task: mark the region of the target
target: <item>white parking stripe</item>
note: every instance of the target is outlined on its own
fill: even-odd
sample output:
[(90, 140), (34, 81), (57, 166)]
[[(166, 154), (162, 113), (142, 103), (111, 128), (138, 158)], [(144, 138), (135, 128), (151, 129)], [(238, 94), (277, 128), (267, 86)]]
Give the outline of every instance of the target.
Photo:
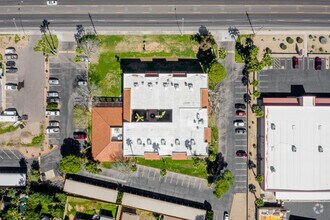
[(155, 180), (155, 178), (156, 172), (154, 172), (153, 180)]
[(247, 170), (244, 168), (237, 168), (239, 169), (234, 169), (237, 170)]
[(247, 164), (245, 163), (234, 163), (237, 164)]
[(5, 159), (1, 156), (0, 154), (0, 158), (3, 159)]
[(240, 174), (238, 175), (234, 175), (237, 176), (248, 176), (245, 174)]
[(243, 181), (239, 180), (241, 181), (236, 181), (234, 182), (241, 183), (246, 183), (246, 181)]
[(2, 151), (5, 155), (6, 153), (6, 156), (10, 159), (12, 158), (2, 149)]
[(20, 159), (13, 151), (9, 149), (10, 152), (18, 159)]

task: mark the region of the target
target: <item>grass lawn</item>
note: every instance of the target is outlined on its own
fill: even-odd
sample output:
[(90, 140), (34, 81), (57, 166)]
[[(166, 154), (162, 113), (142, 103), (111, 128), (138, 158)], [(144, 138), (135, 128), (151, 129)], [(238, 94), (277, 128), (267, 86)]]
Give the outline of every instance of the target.
[(53, 51), (55, 47), (57, 52), (58, 52), (58, 50), (59, 44), (58, 39), (56, 35), (52, 35), (52, 37), (49, 35), (42, 35), (41, 38), (42, 39), (38, 41), (36, 46), (34, 47), (34, 51), (38, 52), (42, 52), (45, 54), (51, 54), (51, 51)]
[[(164, 158), (166, 165), (165, 165), (167, 170), (173, 172), (184, 174), (197, 177), (203, 178), (207, 178), (207, 174), (205, 164), (200, 165), (197, 167), (194, 166), (194, 161), (192, 160), (173, 160), (170, 158)], [(143, 165), (156, 168), (161, 169), (164, 167), (163, 161), (161, 160), (146, 160), (142, 158), (137, 158), (137, 164)]]
[[(97, 63), (92, 63), (90, 66), (90, 70), (89, 74), (91, 82), (95, 84), (98, 88), (94, 93), (95, 96), (108, 96), (117, 97), (121, 95), (122, 79), (122, 73), (119, 60), (123, 58), (143, 58), (147, 57), (162, 58), (170, 57), (183, 58), (196, 58), (196, 53), (198, 49), (198, 43), (191, 38), (191, 35), (127, 35), (126, 36), (118, 35), (107, 36), (103, 35), (104, 36), (98, 36), (100, 53), (99, 59)], [(146, 41), (146, 51), (143, 51), (143, 42)]]
[(68, 206), (67, 215), (75, 215), (77, 212), (82, 213), (89, 215), (92, 215), (96, 213), (99, 214), (100, 210), (105, 210), (111, 212), (113, 217), (117, 216), (116, 215), (117, 210), (117, 206), (114, 204), (107, 203), (91, 200), (74, 197), (68, 197)]

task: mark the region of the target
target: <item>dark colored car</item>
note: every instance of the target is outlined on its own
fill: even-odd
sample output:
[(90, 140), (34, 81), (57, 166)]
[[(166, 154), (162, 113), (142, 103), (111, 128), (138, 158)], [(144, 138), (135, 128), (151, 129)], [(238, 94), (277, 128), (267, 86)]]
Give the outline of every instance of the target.
[(247, 155), (246, 151), (242, 150), (238, 150), (237, 152), (236, 150), (236, 156), (239, 157), (247, 157)]
[(322, 68), (322, 62), (321, 58), (317, 57), (315, 59), (315, 70), (321, 70)]
[(244, 98), (243, 96), (244, 99), (244, 102), (249, 103), (251, 102), (251, 98), (249, 94), (245, 93), (247, 94), (244, 94)]
[(236, 116), (246, 117), (244, 116), (246, 116), (246, 112), (241, 110), (237, 110), (236, 112)]
[(246, 129), (244, 128), (236, 128), (235, 131), (236, 134), (245, 134), (246, 133)]
[(246, 109), (246, 105), (241, 103), (236, 103), (235, 106), (235, 108), (240, 109)]
[(17, 68), (13, 67), (9, 68), (6, 68), (6, 73), (15, 73), (19, 70)]
[(87, 138), (87, 134), (84, 132), (74, 132), (74, 139), (81, 140), (86, 140)]
[(16, 62), (14, 61), (7, 61), (6, 64), (7, 67), (15, 67), (16, 66)]
[(48, 96), (47, 101), (48, 104), (53, 103), (59, 103), (60, 99), (57, 97), (49, 97)]
[(245, 85), (245, 87), (248, 83), (248, 79), (245, 75), (244, 77), (243, 75), (242, 80), (243, 85)]
[(6, 54), (5, 56), (6, 60), (17, 60), (18, 59), (18, 55), (16, 54)]
[(293, 69), (297, 69), (299, 66), (299, 61), (297, 57), (293, 57), (292, 59), (292, 63)]

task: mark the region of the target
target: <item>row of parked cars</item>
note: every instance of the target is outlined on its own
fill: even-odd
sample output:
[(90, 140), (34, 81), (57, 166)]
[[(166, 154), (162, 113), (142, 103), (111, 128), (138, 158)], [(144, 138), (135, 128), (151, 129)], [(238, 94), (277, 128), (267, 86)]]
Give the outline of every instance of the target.
[[(246, 127), (245, 129), (246, 124), (244, 120), (242, 119), (237, 119), (235, 120), (234, 121), (235, 133), (238, 134), (245, 134), (246, 132)], [(236, 103), (235, 105), (236, 113), (236, 117), (238, 118), (242, 118), (246, 117), (246, 105), (241, 103)], [(237, 150), (236, 152), (236, 156), (239, 157), (247, 157), (247, 154), (245, 150)]]
[[(60, 101), (59, 94), (57, 91), (48, 91), (47, 94), (47, 106), (56, 105), (58, 106)], [(55, 133), (60, 133), (60, 122), (57, 120), (50, 120), (47, 128), (46, 131), (48, 134)], [(58, 109), (47, 109), (46, 111), (46, 115), (49, 116), (60, 116), (60, 110)], [(54, 77), (50, 77), (48, 80), (49, 85), (59, 85), (59, 79)]]
[[(16, 61), (18, 58), (18, 56), (15, 48), (13, 47), (9, 47), (5, 49), (5, 60), (6, 58), (5, 67), (6, 73), (10, 74), (13, 73), (17, 73), (18, 69), (16, 66)], [(17, 83), (9, 82), (5, 84), (5, 90), (9, 90), (13, 91), (18, 90), (18, 85)]]
[[(322, 59), (319, 57), (315, 57), (314, 62), (314, 66), (315, 70), (321, 70), (322, 68)], [(294, 69), (298, 69), (299, 67), (299, 60), (298, 58), (294, 56), (292, 59), (292, 68)]]

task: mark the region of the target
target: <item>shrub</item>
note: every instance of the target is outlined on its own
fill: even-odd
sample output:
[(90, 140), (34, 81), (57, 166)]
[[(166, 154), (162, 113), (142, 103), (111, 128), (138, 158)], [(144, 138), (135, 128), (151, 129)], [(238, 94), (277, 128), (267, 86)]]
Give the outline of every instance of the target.
[(220, 178), (215, 184), (215, 186), (213, 192), (214, 196), (217, 198), (219, 198), (227, 192), (234, 183), (234, 177), (230, 170), (225, 170), (221, 177)]
[(49, 110), (54, 110), (58, 109), (58, 103), (50, 103), (48, 104), (46, 109)]
[(44, 139), (44, 134), (43, 133), (37, 136), (33, 137), (31, 144), (31, 145), (36, 146), (36, 145), (40, 145)]
[(266, 54), (271, 54), (272, 52), (272, 50), (271, 49), (267, 47), (265, 50)]
[(78, 157), (73, 155), (69, 155), (65, 157), (60, 161), (59, 167), (61, 172), (65, 174), (67, 173), (74, 174), (78, 173), (81, 169), (81, 158)]
[(122, 203), (123, 193), (122, 191), (118, 191), (116, 202), (116, 203), (120, 205)]
[(226, 49), (224, 48), (220, 48), (219, 51), (219, 58), (224, 60), (226, 57)]
[(130, 169), (132, 172), (136, 172), (137, 170), (137, 165), (136, 164), (132, 164), (130, 168)]
[(213, 210), (208, 210), (206, 214), (206, 216), (205, 220), (213, 220), (214, 216), (214, 214)]
[(286, 50), (287, 48), (287, 47), (283, 42), (282, 44), (281, 42), (280, 47), (282, 50)]
[(291, 37), (287, 37), (286, 39), (289, 44), (295, 43), (294, 42), (294, 41)]
[(251, 85), (253, 85), (255, 87), (259, 86), (259, 81), (255, 80), (254, 79), (251, 83)]
[(319, 49), (320, 52), (323, 52), (323, 48), (321, 46)]
[(252, 95), (254, 99), (255, 98), (259, 98), (261, 94), (261, 92), (257, 90), (255, 91), (254, 91)]
[(213, 62), (211, 65), (211, 66), (207, 72), (208, 72), (209, 82), (209, 89), (214, 90), (218, 83), (225, 79), (226, 75), (226, 69), (221, 64), (217, 62)]
[(303, 39), (299, 37), (296, 38), (297, 43), (303, 43)]
[(163, 167), (160, 171), (160, 176), (165, 176), (167, 174), (167, 170), (164, 168)]
[(257, 208), (258, 206), (258, 208), (263, 206), (264, 204), (264, 203), (263, 199), (259, 198), (255, 200), (255, 204)]
[(255, 180), (259, 183), (263, 182), (264, 180), (263, 176), (259, 175), (258, 174), (255, 178)]
[(14, 42), (17, 43), (21, 40), (20, 36), (16, 34), (14, 38)]

